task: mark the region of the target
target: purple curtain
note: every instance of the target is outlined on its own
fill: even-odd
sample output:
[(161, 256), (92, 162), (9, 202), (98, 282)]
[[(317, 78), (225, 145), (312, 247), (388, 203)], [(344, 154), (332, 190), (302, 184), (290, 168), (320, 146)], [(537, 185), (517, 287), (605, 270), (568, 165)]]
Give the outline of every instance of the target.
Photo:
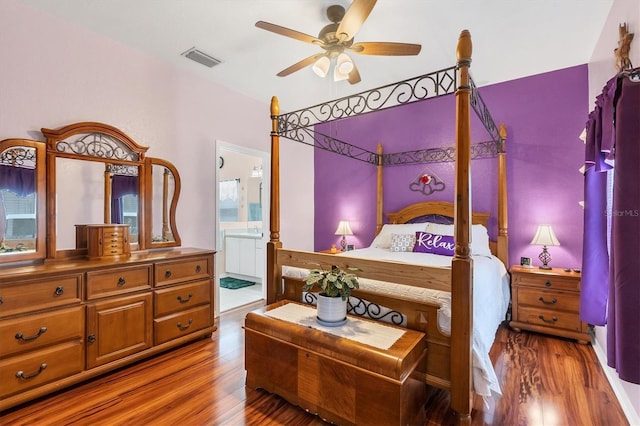
[(581, 302), (580, 311), (581, 319), (588, 323), (602, 326), (606, 324), (606, 314), (609, 285), (609, 257), (607, 239), (607, 170), (612, 169), (605, 161), (610, 155), (614, 144), (613, 121), (613, 105), (617, 84), (617, 78), (612, 78), (605, 86), (601, 95), (596, 98), (596, 106), (589, 116), (586, 126), (587, 134), (585, 150), (584, 223), (584, 235), (582, 265)]
[(122, 200), (123, 196), (131, 194), (138, 194), (138, 176), (132, 176), (114, 175), (112, 178), (112, 184), (111, 188), (112, 192), (111, 197), (111, 219), (112, 223), (122, 224), (124, 222)]
[(609, 366), (616, 368), (621, 379), (633, 383), (640, 384), (640, 192), (640, 80), (633, 81), (626, 76), (619, 79), (619, 95), (615, 104), (615, 159), (611, 240), (612, 244), (607, 335), (607, 357)]
[(23, 197), (32, 193), (35, 191), (35, 170), (29, 168), (8, 166), (6, 165), (0, 165), (0, 189), (8, 189), (20, 196)]

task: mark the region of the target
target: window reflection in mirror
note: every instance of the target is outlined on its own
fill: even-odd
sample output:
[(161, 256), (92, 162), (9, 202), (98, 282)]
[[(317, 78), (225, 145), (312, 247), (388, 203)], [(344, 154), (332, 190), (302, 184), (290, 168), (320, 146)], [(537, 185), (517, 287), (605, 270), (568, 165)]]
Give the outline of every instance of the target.
[(35, 149), (26, 147), (13, 147), (4, 151), (0, 155), (0, 255), (35, 251), (36, 247), (37, 229), (36, 217), (37, 213), (36, 177), (35, 172)]
[[(131, 225), (131, 242), (138, 242), (138, 177), (127, 175), (119, 166), (112, 168), (104, 163), (63, 158), (56, 158), (56, 228), (57, 250), (76, 249), (75, 225), (84, 224), (114, 223)], [(122, 169), (132, 169), (137, 173), (137, 166), (126, 166)]]

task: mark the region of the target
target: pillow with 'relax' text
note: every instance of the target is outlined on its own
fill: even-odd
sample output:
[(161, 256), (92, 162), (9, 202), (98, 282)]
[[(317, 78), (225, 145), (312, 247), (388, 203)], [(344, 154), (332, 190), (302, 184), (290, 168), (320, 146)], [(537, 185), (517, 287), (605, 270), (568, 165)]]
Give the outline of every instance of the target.
[(414, 243), (413, 252), (429, 253), (447, 256), (454, 256), (455, 252), (455, 244), (453, 236), (434, 234), (427, 232), (416, 232), (415, 245)]

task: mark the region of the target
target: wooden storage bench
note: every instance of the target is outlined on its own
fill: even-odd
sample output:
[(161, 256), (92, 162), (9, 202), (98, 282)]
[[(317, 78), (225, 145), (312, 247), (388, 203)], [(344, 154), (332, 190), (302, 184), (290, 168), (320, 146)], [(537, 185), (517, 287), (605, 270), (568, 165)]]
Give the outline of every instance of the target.
[[(261, 388), (281, 396), (291, 403), (299, 406), (331, 422), (343, 425), (391, 425), (424, 424), (425, 418), (426, 386), (424, 382), (411, 376), (417, 366), (425, 361), (426, 350), (425, 335), (414, 330), (402, 329), (402, 336), (388, 349), (384, 350), (325, 332), (312, 327), (271, 317), (265, 312), (291, 303), (304, 306), (290, 301), (282, 301), (247, 314), (245, 321), (245, 366), (247, 371), (246, 384), (252, 388)], [(359, 317), (358, 321), (370, 321)], [(314, 312), (316, 308), (307, 307)]]

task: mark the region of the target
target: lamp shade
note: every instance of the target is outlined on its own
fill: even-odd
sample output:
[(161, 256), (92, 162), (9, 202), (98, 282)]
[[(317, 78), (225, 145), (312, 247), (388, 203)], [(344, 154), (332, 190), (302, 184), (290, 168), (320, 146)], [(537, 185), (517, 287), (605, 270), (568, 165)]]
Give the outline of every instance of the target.
[(335, 235), (353, 235), (349, 222), (345, 220), (341, 221), (340, 221), (335, 233)]
[(346, 53), (341, 53), (336, 60), (336, 64), (334, 68), (334, 81), (340, 81), (348, 79), (350, 72), (354, 69), (353, 63), (350, 57)]
[(325, 77), (327, 74), (329, 70), (330, 66), (330, 60), (328, 57), (324, 56), (320, 58), (313, 64), (312, 69), (314, 73), (320, 77)]
[(550, 224), (540, 224), (530, 244), (534, 245), (549, 246), (561, 246)]

